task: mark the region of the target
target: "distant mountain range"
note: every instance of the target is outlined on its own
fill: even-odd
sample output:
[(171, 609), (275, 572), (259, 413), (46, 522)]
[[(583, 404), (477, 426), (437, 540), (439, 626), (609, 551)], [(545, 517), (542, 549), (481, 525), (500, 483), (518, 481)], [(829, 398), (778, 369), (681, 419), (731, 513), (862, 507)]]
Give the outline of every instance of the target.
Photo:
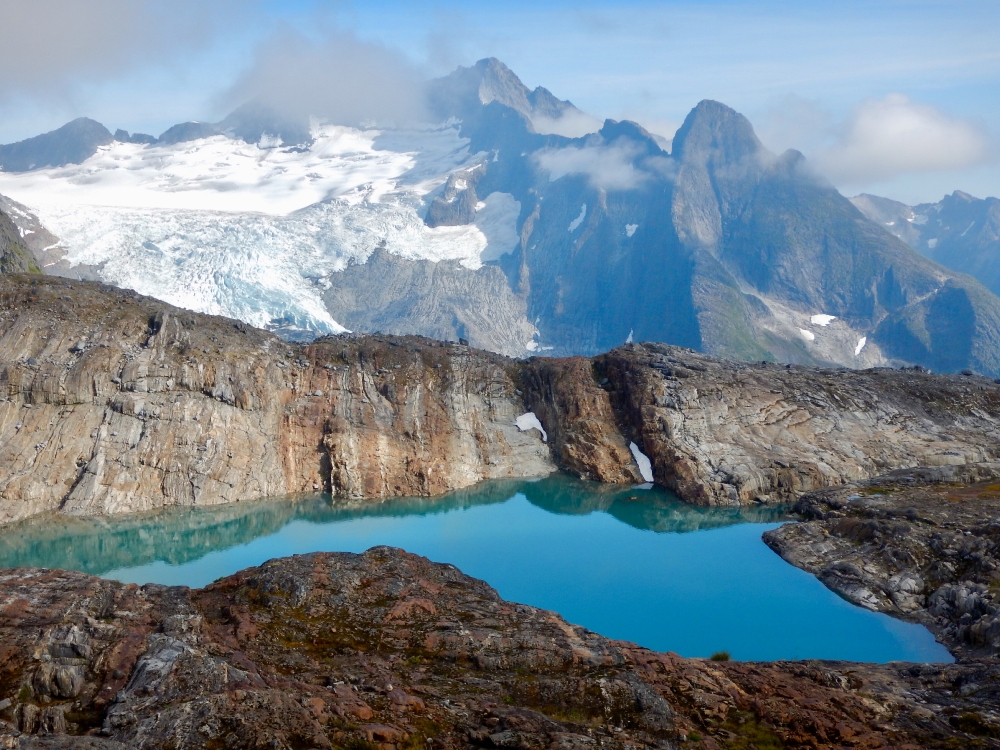
[(947, 267), (973, 276), (996, 294), (1000, 294), (1000, 201), (996, 198), (979, 199), (959, 190), (939, 202), (909, 206), (889, 199), (863, 194), (852, 199), (853, 203), (867, 216), (925, 256)]
[(491, 58), (431, 83), (427, 100), (441, 124), (365, 130), (290, 121), (252, 102), (218, 123), (182, 123), (154, 139), (79, 120), (48, 134), (0, 148), (0, 191), (14, 200), (3, 203), (47, 272), (101, 279), (204, 312), (230, 315), (295, 336), (352, 329), (459, 339), (511, 355), (598, 353), (631, 339), (668, 342), (728, 357), (856, 367), (919, 364), (937, 371), (970, 369), (1000, 377), (1000, 299), (971, 275), (998, 291), (998, 201), (953, 194), (939, 204), (911, 207), (871, 196), (843, 197), (793, 150), (777, 156), (763, 147), (746, 118), (719, 102), (704, 101), (692, 110), (666, 151), (667, 141), (633, 123), (607, 120), (598, 132), (575, 138), (556, 134), (585, 115), (542, 87), (530, 90), (502, 63)]

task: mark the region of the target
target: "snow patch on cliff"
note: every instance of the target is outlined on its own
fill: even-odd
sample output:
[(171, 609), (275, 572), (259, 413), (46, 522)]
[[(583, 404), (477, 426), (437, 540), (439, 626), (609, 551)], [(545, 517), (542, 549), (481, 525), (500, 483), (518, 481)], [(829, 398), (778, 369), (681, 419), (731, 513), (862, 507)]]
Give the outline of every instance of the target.
[(544, 442), (547, 442), (547, 434), (537, 417), (533, 412), (528, 412), (516, 418), (515, 423), (521, 433), (531, 429), (537, 429), (540, 433)]
[(631, 442), (629, 447), (639, 469), (641, 476), (645, 482), (650, 483), (654, 481), (654, 477), (650, 460), (639, 448), (635, 442)]

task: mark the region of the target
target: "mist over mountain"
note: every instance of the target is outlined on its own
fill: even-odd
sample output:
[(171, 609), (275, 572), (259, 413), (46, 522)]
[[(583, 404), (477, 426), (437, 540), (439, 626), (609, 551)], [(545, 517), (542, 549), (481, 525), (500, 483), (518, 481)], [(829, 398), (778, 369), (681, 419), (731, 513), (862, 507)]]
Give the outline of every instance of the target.
[[(940, 209), (902, 206), (864, 195), (851, 202), (816, 173), (799, 152), (772, 153), (761, 144), (749, 120), (720, 102), (703, 101), (691, 111), (666, 151), (663, 138), (631, 122), (610, 120), (580, 136), (590, 117), (542, 87), (530, 90), (500, 60), (486, 59), (428, 84), (425, 104), (438, 124), (353, 127), (301, 117), (256, 98), (217, 123), (180, 122), (153, 141), (79, 120), (51, 134), (0, 148), (0, 192), (31, 208), (14, 217), (23, 230), (32, 220), (57, 238), (36, 253), (48, 272), (98, 278), (201, 311), (223, 314), (299, 335), (354, 329), (469, 339), (472, 344), (514, 356), (595, 354), (632, 339), (668, 342), (731, 358), (852, 366), (919, 364), (937, 371), (974, 370), (1000, 376), (1000, 299), (963, 271), (991, 283), (989, 255), (996, 256), (996, 203), (951, 196)], [(912, 217), (893, 232), (895, 215)]]

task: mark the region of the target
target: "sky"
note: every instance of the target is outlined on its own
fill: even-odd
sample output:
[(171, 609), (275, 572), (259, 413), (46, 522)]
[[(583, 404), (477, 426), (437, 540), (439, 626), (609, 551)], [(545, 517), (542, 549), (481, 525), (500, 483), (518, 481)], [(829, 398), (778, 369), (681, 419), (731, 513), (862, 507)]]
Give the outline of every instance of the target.
[(777, 151), (796, 147), (847, 196), (867, 191), (913, 204), (935, 200), (959, 188), (979, 197), (1000, 196), (1000, 3), (995, 0), (904, 0), (807, 3), (776, 1), (552, 2), (516, 0), (490, 3), (285, 0), (0, 0), (0, 144), (51, 130), (78, 116), (90, 116), (110, 128), (158, 134), (181, 120), (217, 121), (245, 99), (264, 92), (287, 108), (348, 122), (395, 119), (420, 113), (419, 82), (490, 55), (501, 59), (531, 87), (542, 85), (595, 118), (632, 119), (669, 139), (698, 100), (718, 99), (748, 116), (764, 144)]

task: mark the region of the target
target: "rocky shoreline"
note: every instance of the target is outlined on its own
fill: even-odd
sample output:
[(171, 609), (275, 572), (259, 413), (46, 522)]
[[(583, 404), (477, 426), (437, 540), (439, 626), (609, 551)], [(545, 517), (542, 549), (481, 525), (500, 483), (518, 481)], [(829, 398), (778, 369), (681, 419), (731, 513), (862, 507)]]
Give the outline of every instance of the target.
[(900, 471), (872, 480), (804, 494), (794, 509), (804, 520), (765, 533), (764, 541), (788, 562), (817, 576), (824, 584), (855, 604), (925, 625), (958, 657), (998, 657), (1000, 651), (1000, 464)]
[(554, 613), (504, 601), (489, 587), (452, 567), (382, 546), (360, 555), (319, 553), (271, 561), (197, 590), (178, 587), (124, 585), (78, 573), (23, 568), (0, 571), (0, 747), (117, 750), (124, 748), (344, 748), (394, 750), (413, 748), (717, 748), (913, 748), (1000, 747), (1000, 668), (994, 660), (970, 660), (951, 665), (877, 665), (823, 662), (734, 663), (682, 658), (611, 640), (567, 623)]

